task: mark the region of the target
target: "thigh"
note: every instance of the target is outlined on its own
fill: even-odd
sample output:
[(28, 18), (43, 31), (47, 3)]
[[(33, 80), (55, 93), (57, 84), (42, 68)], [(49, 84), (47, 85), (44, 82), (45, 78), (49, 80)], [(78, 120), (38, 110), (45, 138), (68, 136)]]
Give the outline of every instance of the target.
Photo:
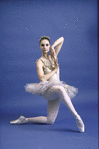
[(47, 118), (50, 124), (51, 122), (53, 124), (55, 121), (59, 110), (60, 100), (58, 97), (57, 99), (49, 101), (48, 102), (47, 112), (48, 114)]
[(50, 87), (43, 95), (43, 98), (49, 101), (50, 100), (54, 100), (58, 98), (59, 96), (56, 89), (56, 86), (54, 86)]

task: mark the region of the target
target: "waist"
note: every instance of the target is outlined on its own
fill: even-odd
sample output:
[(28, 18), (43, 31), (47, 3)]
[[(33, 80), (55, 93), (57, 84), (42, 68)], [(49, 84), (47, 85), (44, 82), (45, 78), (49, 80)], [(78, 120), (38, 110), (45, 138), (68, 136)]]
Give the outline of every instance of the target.
[(59, 82), (60, 81), (59, 76), (58, 74), (54, 74), (49, 80), (50, 81), (57, 82), (55, 81)]

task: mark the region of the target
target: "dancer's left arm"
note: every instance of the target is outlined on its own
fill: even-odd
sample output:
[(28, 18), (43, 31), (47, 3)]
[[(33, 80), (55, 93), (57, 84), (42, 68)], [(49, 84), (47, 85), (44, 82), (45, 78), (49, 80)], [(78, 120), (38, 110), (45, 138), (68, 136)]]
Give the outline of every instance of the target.
[(57, 59), (58, 54), (60, 51), (64, 41), (64, 39), (65, 38), (61, 37), (60, 38), (56, 40), (50, 48), (51, 55), (52, 57), (56, 57)]

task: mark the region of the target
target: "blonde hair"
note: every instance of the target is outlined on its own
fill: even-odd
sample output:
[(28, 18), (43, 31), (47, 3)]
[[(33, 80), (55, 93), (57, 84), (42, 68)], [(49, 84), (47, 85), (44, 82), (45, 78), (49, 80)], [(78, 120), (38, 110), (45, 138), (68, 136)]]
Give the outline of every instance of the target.
[(42, 36), (40, 39), (39, 43), (41, 43), (41, 41), (45, 39), (49, 41), (50, 44), (50, 38), (47, 36)]

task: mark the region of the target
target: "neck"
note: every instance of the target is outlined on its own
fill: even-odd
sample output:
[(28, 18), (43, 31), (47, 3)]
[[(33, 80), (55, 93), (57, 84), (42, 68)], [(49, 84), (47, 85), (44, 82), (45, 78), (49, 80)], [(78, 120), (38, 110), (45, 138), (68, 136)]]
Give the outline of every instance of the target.
[(47, 53), (42, 53), (42, 57), (48, 59), (49, 54)]

